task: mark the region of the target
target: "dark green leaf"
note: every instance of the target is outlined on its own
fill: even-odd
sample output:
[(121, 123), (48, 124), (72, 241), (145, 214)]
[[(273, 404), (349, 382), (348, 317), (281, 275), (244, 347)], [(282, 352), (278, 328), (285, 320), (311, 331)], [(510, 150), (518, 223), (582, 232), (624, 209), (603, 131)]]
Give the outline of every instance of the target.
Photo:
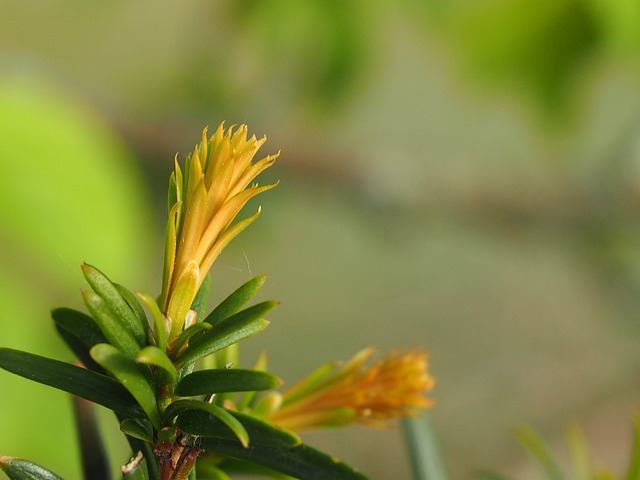
[(74, 396), (73, 401), (76, 425), (78, 431), (82, 466), (85, 479), (98, 480), (109, 480), (112, 478), (106, 450), (102, 441), (92, 403), (80, 397)]
[(215, 417), (233, 433), (234, 438), (237, 438), (246, 447), (249, 441), (249, 436), (243, 425), (229, 411), (214, 404), (197, 400), (184, 400), (178, 400), (170, 404), (165, 411), (165, 418), (172, 419), (181, 412), (202, 411)]
[(175, 388), (175, 394), (183, 396), (191, 396), (225, 392), (236, 392), (266, 390), (276, 388), (282, 384), (280, 379), (271, 373), (260, 371), (240, 369), (212, 369), (194, 372), (181, 379)]
[[(158, 470), (158, 466), (151, 444), (145, 441), (126, 435), (125, 437), (130, 447), (132, 452), (142, 452), (145, 458), (149, 478), (154, 479), (159, 478)], [(153, 428), (146, 418), (140, 418), (142, 423), (146, 423), (150, 431)], [(116, 414), (116, 416), (122, 425), (122, 422), (126, 419), (121, 415)]]
[(120, 424), (120, 430), (124, 433), (129, 436), (149, 443), (153, 443), (153, 434), (151, 424), (148, 424), (140, 419), (124, 419)]
[(139, 363), (154, 365), (163, 369), (163, 371), (167, 373), (171, 384), (175, 383), (177, 376), (176, 369), (166, 353), (155, 346), (147, 346), (140, 351), (136, 358), (136, 362)]
[(146, 344), (149, 337), (150, 326), (147, 318), (143, 308), (136, 296), (130, 291), (123, 286), (119, 284), (114, 284), (118, 292), (126, 302), (136, 317), (138, 321), (143, 328), (146, 333), (146, 337), (143, 345)]
[(160, 425), (160, 420), (157, 408), (155, 394), (153, 389), (139, 364), (125, 355), (112, 345), (106, 344), (98, 344), (91, 349), (91, 356), (96, 362), (115, 376), (137, 401), (145, 412), (152, 423), (158, 429)]
[(82, 294), (86, 305), (108, 342), (126, 354), (131, 358), (135, 358), (140, 348), (140, 346), (127, 327), (112, 311), (101, 297), (91, 291), (84, 291)]
[[(274, 478), (288, 480), (295, 480), (293, 477), (266, 467), (252, 463), (227, 457), (221, 460), (217, 455), (202, 455), (198, 460), (197, 466), (198, 478), (218, 480), (229, 480), (231, 477), (227, 474), (239, 475), (243, 475), (247, 477), (268, 478)], [(222, 472), (225, 476), (219, 477), (217, 472)], [(220, 468), (216, 468), (219, 463)]]
[(105, 373), (103, 369), (90, 357), (89, 352), (90, 348), (95, 344), (108, 342), (93, 318), (82, 312), (67, 308), (58, 308), (51, 312), (58, 333), (76, 356), (86, 367), (99, 373)]
[(202, 322), (205, 317), (207, 308), (208, 299), (210, 291), (211, 285), (211, 278), (208, 274), (203, 281), (191, 305), (191, 309), (195, 311), (197, 315), (197, 321)]
[[(252, 416), (233, 411), (229, 411), (244, 427), (250, 436), (250, 445), (261, 444), (277, 447), (289, 448), (300, 445), (301, 441), (299, 436), (290, 431), (279, 428)], [(215, 417), (204, 411), (192, 410), (191, 411), (180, 413), (176, 421), (177, 426), (182, 430), (191, 434), (200, 436), (213, 437), (234, 440), (235, 434), (227, 428), (219, 421)]]
[(105, 343), (106, 339), (93, 318), (82, 312), (72, 309), (63, 307), (52, 310), (51, 314), (56, 324), (73, 334), (86, 344), (92, 346), (99, 343)]
[(205, 478), (208, 480), (231, 480), (231, 478), (226, 472), (219, 468), (213, 461), (207, 460), (203, 461), (199, 458), (196, 466), (198, 478)]
[(266, 301), (248, 308), (216, 324), (212, 330), (203, 333), (196, 339), (192, 339), (189, 346), (176, 361), (177, 365), (179, 366), (191, 363), (203, 357), (251, 336), (266, 328), (269, 322), (263, 319), (263, 315), (276, 306), (278, 302), (270, 301)]
[(32, 354), (7, 348), (0, 348), (0, 367), (6, 370), (39, 383), (45, 384), (83, 398), (130, 417), (137, 417), (142, 415), (142, 411), (128, 391), (118, 382), (111, 378), (77, 366)]
[(12, 480), (65, 480), (59, 476), (48, 470), (34, 463), (24, 460), (12, 457), (0, 456), (0, 469)]
[(153, 299), (150, 295), (140, 292), (137, 293), (138, 298), (142, 301), (149, 310), (152, 315), (154, 322), (154, 329), (156, 346), (162, 350), (166, 350), (167, 344), (167, 332), (168, 328), (166, 323), (166, 319), (164, 315), (161, 311), (155, 299)]
[(209, 453), (222, 455), (262, 465), (295, 477), (307, 480), (366, 480), (368, 477), (337, 459), (306, 445), (302, 444), (292, 448), (274, 447), (256, 443), (251, 443), (248, 448), (244, 448), (237, 440), (207, 437), (201, 439), (201, 446)]
[(266, 275), (260, 275), (248, 281), (232, 293), (224, 300), (208, 315), (204, 321), (214, 325), (236, 313), (260, 290), (266, 279)]
[(100, 271), (96, 268), (87, 264), (83, 264), (81, 268), (87, 281), (95, 292), (98, 295), (103, 299), (106, 305), (113, 313), (124, 325), (140, 346), (144, 346), (147, 342), (147, 328), (146, 321), (142, 323), (122, 296), (114, 284)]
[(174, 356), (180, 352), (183, 347), (195, 334), (202, 333), (213, 328), (209, 323), (196, 323), (192, 325), (183, 331), (178, 337), (172, 346), (170, 354)]

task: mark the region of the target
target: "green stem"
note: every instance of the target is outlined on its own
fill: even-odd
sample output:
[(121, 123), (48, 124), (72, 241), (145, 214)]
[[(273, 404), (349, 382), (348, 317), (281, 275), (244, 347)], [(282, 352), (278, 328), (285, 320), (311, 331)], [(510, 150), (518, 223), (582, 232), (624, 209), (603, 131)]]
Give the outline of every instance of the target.
[(401, 423), (403, 428), (404, 435), (408, 448), (415, 480), (448, 480), (449, 476), (439, 447), (434, 427), (428, 414), (424, 413), (421, 417), (403, 419)]

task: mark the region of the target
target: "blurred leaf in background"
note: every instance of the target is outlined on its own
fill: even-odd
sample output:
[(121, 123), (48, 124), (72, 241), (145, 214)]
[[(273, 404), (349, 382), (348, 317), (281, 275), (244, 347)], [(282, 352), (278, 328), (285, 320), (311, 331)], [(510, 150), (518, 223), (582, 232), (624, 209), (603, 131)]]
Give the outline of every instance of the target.
[[(49, 312), (52, 306), (68, 302), (79, 304), (79, 289), (82, 283), (79, 265), (85, 260), (102, 264), (118, 278), (134, 285), (144, 286), (149, 266), (149, 254), (155, 250), (151, 209), (147, 199), (146, 188), (129, 152), (97, 115), (72, 93), (50, 83), (34, 80), (31, 76), (5, 73), (0, 81), (0, 235), (0, 292), (2, 345), (47, 353), (59, 358), (72, 358), (56, 338)], [(60, 471), (65, 478), (77, 478), (77, 449), (69, 396), (11, 377), (3, 377), (0, 404), (0, 451), (18, 456), (29, 456)], [(35, 429), (33, 425), (45, 425), (46, 429)]]

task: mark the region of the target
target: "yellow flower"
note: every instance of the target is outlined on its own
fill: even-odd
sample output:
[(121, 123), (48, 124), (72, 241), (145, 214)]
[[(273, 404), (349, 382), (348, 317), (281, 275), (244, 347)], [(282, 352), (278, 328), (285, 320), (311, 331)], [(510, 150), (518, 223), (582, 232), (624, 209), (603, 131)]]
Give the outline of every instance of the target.
[(207, 139), (207, 128), (203, 132), (201, 142), (186, 160), (183, 174), (176, 156), (174, 172), (171, 177), (169, 196), (169, 216), (166, 235), (163, 286), (159, 303), (171, 326), (169, 340), (181, 332), (195, 296), (215, 260), (230, 241), (259, 216), (260, 209), (252, 216), (231, 225), (238, 213), (252, 197), (272, 188), (277, 184), (260, 187), (250, 183), (263, 171), (272, 165), (279, 154), (266, 156), (255, 163), (251, 163), (254, 156), (266, 139), (247, 138), (247, 128), (245, 124), (234, 130), (233, 126), (225, 131), (224, 124), (220, 124), (214, 135)]
[(403, 353), (396, 351), (390, 353), (369, 367), (364, 366), (376, 351), (372, 347), (361, 351), (341, 367), (329, 364), (320, 368), (283, 394), (277, 393), (265, 398), (262, 408), (266, 418), (279, 427), (299, 431), (322, 427), (341, 426), (352, 423), (360, 423), (383, 428), (389, 419), (416, 415), (415, 409), (431, 408), (435, 403), (423, 395), (434, 387), (435, 381), (428, 371), (428, 355), (417, 348)]

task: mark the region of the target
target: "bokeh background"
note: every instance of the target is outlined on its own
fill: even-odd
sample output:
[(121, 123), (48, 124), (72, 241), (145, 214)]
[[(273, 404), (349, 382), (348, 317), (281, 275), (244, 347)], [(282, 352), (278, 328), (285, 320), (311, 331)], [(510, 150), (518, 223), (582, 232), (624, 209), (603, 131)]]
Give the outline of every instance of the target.
[[(89, 2), (32, 0), (0, 3), (0, 344), (68, 360), (72, 358), (55, 335), (48, 309), (59, 304), (82, 308), (79, 293), (84, 284), (78, 265), (87, 260), (132, 289), (158, 293), (167, 177), (175, 153), (185, 154), (198, 142), (204, 125), (246, 123), (256, 135), (268, 134), (265, 153), (283, 150), (277, 166), (265, 174), (262, 183), (280, 178), (280, 187), (259, 198), (264, 215), (227, 250), (213, 270), (213, 299), (220, 299), (254, 274), (269, 273), (262, 297), (282, 300), (267, 331), (242, 345), (248, 365), (263, 348), (269, 352), (273, 371), (291, 382), (328, 359), (345, 359), (369, 344), (383, 350), (421, 346), (431, 352), (438, 407), (431, 413), (452, 478), (472, 478), (477, 469), (490, 468), (522, 478), (539, 478), (510, 431), (523, 423), (535, 427), (564, 459), (563, 429), (571, 421), (584, 427), (597, 464), (621, 471), (630, 444), (631, 422), (639, 401), (640, 338), (640, 3), (633, 0), (486, 0), (314, 1), (274, 0)], [(0, 371), (0, 453), (30, 458), (69, 478), (80, 478), (69, 398), (63, 394)], [(378, 478), (411, 478), (400, 430), (378, 431), (356, 428), (308, 435), (306, 439)], [(115, 466), (126, 458), (113, 419), (103, 414)]]

